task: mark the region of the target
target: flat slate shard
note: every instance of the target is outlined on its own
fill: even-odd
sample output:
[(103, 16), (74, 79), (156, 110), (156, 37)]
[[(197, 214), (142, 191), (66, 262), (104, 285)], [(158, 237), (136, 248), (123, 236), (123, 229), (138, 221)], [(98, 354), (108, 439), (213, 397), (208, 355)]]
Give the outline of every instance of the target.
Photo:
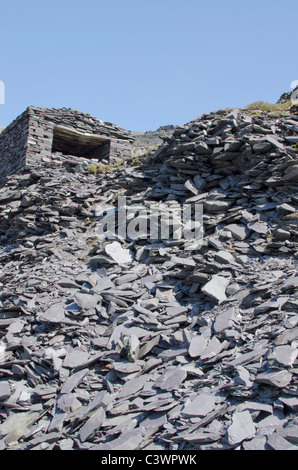
[(194, 358), (199, 357), (200, 357), (203, 352), (208, 344), (208, 340), (203, 335), (199, 335), (192, 338), (188, 351), (189, 355)]
[(117, 372), (119, 372), (123, 374), (130, 374), (135, 372), (139, 372), (142, 369), (140, 365), (134, 363), (128, 362), (130, 363), (120, 362), (118, 363), (114, 363), (113, 365), (113, 369)]
[(289, 298), (290, 297), (284, 296), (276, 298), (274, 298), (265, 302), (254, 309), (254, 313), (257, 314), (263, 313), (271, 309), (280, 309), (288, 302)]
[(294, 348), (290, 346), (286, 345), (284, 346), (277, 346), (274, 351), (274, 357), (275, 355), (277, 361), (282, 365), (286, 367), (290, 367), (294, 364), (296, 359), (298, 356), (298, 348)]
[(79, 436), (81, 441), (84, 442), (88, 439), (91, 434), (100, 428), (100, 427), (104, 421), (106, 416), (105, 410), (102, 408), (98, 408), (92, 415), (84, 424), (81, 428), (79, 432)]
[(201, 393), (189, 404), (185, 406), (185, 407), (182, 411), (183, 415), (187, 417), (204, 417), (211, 413), (215, 407), (215, 402), (216, 404), (215, 398), (212, 394)]
[(63, 362), (63, 367), (74, 369), (79, 367), (86, 362), (89, 358), (89, 354), (86, 352), (79, 349), (73, 349), (65, 358)]
[(213, 358), (217, 356), (221, 351), (225, 343), (221, 343), (216, 337), (217, 336), (213, 336), (209, 341), (206, 347), (202, 353), (201, 355), (201, 359), (204, 360), (208, 360)]
[(144, 375), (127, 382), (126, 382), (120, 390), (118, 397), (123, 398), (128, 396), (133, 395), (142, 389), (148, 379), (146, 375)]
[(2, 381), (4, 382), (0, 382), (0, 401), (3, 401), (10, 396), (11, 392), (11, 390), (8, 382), (6, 382)]
[(130, 264), (132, 261), (132, 256), (129, 250), (122, 248), (121, 244), (118, 242), (113, 242), (113, 243), (106, 245), (105, 250), (108, 255), (115, 261), (119, 264), (121, 265)]
[(248, 236), (250, 232), (249, 228), (247, 228), (247, 226), (239, 224), (230, 224), (225, 227), (225, 229), (231, 232), (232, 234), (236, 239), (241, 241), (246, 239)]
[(288, 407), (294, 411), (292, 412), (297, 412), (298, 410), (298, 397), (282, 396), (278, 399)]
[(298, 444), (298, 426), (295, 422), (295, 424), (290, 424), (282, 429), (280, 432), (280, 433), (282, 436), (283, 437), (290, 442), (296, 444)]
[(60, 410), (67, 413), (73, 412), (81, 408), (82, 404), (81, 403), (76, 397), (74, 394), (70, 393), (66, 394), (64, 394), (59, 397), (57, 401), (57, 405)]
[(40, 321), (45, 321), (53, 323), (62, 323), (65, 317), (65, 310), (63, 304), (56, 304), (52, 306), (39, 316)]
[(188, 373), (184, 370), (177, 368), (175, 370), (165, 374), (166, 375), (160, 378), (162, 379), (158, 379), (154, 386), (158, 387), (160, 390), (164, 391), (168, 391), (177, 390), (182, 382), (186, 379)]
[(87, 310), (96, 307), (101, 297), (100, 297), (96, 295), (92, 295), (81, 293), (77, 293), (75, 296), (75, 300), (81, 309)]
[(235, 380), (236, 383), (242, 385), (246, 388), (250, 388), (252, 386), (252, 382), (250, 379), (250, 375), (247, 369), (246, 370), (243, 366), (239, 366), (236, 368), (237, 374), (234, 380)]
[(236, 445), (240, 443), (245, 440), (251, 439), (255, 436), (256, 430), (255, 426), (252, 419), (249, 411), (243, 411), (241, 412), (234, 412), (232, 418), (232, 424), (228, 427), (227, 433), (228, 441), (230, 445)]
[(84, 369), (75, 373), (68, 377), (66, 381), (64, 382), (63, 386), (60, 391), (61, 395), (62, 394), (66, 393), (67, 394), (72, 392), (74, 388), (76, 388), (78, 385), (88, 373), (90, 369)]
[(215, 333), (220, 333), (229, 328), (233, 325), (233, 320), (235, 319), (236, 320), (235, 316), (235, 312), (233, 308), (232, 308), (218, 315), (216, 318), (213, 326)]
[(217, 252), (215, 256), (215, 259), (219, 262), (223, 264), (227, 264), (235, 262), (234, 261), (234, 256), (229, 252), (221, 250), (222, 251)]
[(286, 370), (281, 370), (277, 371), (271, 370), (266, 371), (268, 372), (262, 373), (257, 375), (255, 379), (257, 382), (266, 384), (279, 388), (283, 388), (287, 386), (291, 382), (292, 378), (292, 374)]
[(222, 437), (221, 433), (217, 432), (196, 432), (194, 433), (193, 433), (183, 437), (183, 440), (189, 443), (190, 444), (204, 444), (219, 441)]
[(268, 436), (268, 438), (267, 442), (271, 449), (276, 450), (298, 450), (298, 447), (293, 445), (292, 443), (284, 438), (276, 432), (274, 432)]
[(142, 434), (140, 430), (134, 430), (123, 433), (120, 437), (105, 444), (99, 444), (90, 448), (92, 450), (111, 450), (116, 451), (125, 450), (136, 450), (139, 446), (143, 439)]
[(230, 203), (225, 201), (215, 200), (209, 200), (204, 202), (204, 208), (206, 212), (214, 213), (221, 212), (222, 212), (228, 209), (230, 205)]
[(228, 278), (218, 275), (212, 277), (211, 281), (210, 281), (201, 288), (202, 292), (206, 295), (219, 302), (221, 302), (227, 299), (226, 292), (226, 290), (230, 282)]

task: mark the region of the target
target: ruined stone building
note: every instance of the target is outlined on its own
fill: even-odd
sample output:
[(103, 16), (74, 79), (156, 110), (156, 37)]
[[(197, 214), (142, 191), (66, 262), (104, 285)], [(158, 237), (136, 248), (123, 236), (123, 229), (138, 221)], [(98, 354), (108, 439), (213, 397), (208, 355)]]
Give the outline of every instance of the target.
[(131, 155), (133, 138), (131, 133), (113, 124), (102, 121), (86, 113), (71, 109), (61, 108), (63, 109), (44, 108), (30, 106), (7, 127), (0, 135), (0, 187), (5, 181), (6, 177), (25, 167), (29, 163), (37, 162), (43, 157), (55, 158), (56, 153), (90, 159), (107, 160), (110, 164)]

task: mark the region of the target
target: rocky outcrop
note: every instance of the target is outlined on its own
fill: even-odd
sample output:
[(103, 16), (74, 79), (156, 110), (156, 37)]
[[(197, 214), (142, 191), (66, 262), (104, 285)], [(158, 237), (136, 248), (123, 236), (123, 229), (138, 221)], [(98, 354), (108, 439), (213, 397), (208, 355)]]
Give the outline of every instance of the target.
[(294, 112), (297, 113), (298, 111), (298, 86), (291, 91), (292, 92), (287, 92), (283, 93), (277, 103), (286, 103), (292, 101), (293, 105), (291, 109), (293, 113)]

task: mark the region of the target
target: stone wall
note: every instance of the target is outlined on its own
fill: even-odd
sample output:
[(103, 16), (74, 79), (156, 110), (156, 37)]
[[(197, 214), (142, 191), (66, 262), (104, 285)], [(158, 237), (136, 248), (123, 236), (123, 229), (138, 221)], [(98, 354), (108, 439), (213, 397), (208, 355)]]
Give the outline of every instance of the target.
[(0, 187), (4, 184), (7, 176), (14, 173), (25, 166), (26, 159), (28, 135), (29, 121), (29, 114), (27, 109), (26, 111), (13, 121), (10, 126), (5, 128), (0, 137)]
[(97, 135), (101, 135), (109, 139), (111, 145), (105, 145), (98, 157), (108, 159), (112, 164), (116, 160), (130, 155), (131, 153), (133, 138), (129, 132), (111, 123), (106, 123), (93, 117), (87, 113), (82, 113), (76, 110), (63, 108), (61, 109), (41, 108), (29, 107), (30, 118), (29, 139), (31, 143), (29, 149), (31, 158), (42, 154), (44, 156), (51, 156), (52, 150), (53, 131), (55, 126), (62, 125), (78, 132)]
[[(62, 126), (73, 132), (73, 138), (70, 132), (69, 140), (71, 149), (71, 139), (80, 139), (88, 145), (88, 137), (92, 144), (86, 153), (85, 158), (95, 158), (99, 160), (105, 160), (112, 164), (124, 158), (131, 156), (134, 138), (131, 133), (113, 124), (96, 119), (87, 113), (83, 113), (73, 109), (63, 109), (41, 108), (31, 106), (4, 130), (0, 137), (0, 187), (5, 181), (6, 176), (14, 173), (27, 164), (39, 164), (42, 157), (55, 158), (53, 143), (54, 129), (58, 126)], [(99, 136), (98, 147), (96, 141)], [(69, 154), (73, 155), (70, 149)]]

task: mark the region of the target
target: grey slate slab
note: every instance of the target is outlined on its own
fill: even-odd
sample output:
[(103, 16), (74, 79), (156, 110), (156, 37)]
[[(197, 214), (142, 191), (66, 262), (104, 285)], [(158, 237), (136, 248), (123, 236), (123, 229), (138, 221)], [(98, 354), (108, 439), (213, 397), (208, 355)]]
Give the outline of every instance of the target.
[(268, 436), (268, 438), (267, 442), (271, 449), (276, 450), (284, 450), (282, 451), (289, 450), (298, 450), (298, 447), (293, 445), (289, 441), (285, 439), (276, 432), (274, 432)]
[(1, 381), (0, 384), (0, 401), (3, 401), (11, 395), (11, 390), (8, 382), (6, 381)]
[(146, 375), (143, 375), (130, 381), (125, 383), (121, 389), (120, 389), (118, 397), (123, 398), (134, 394), (141, 390), (148, 379)]
[(193, 337), (190, 343), (188, 351), (189, 355), (194, 358), (199, 357), (200, 357), (203, 352), (208, 344), (208, 340), (202, 335), (198, 335)]
[(283, 346), (278, 346), (274, 349), (274, 353), (273, 353), (277, 361), (282, 365), (286, 367), (290, 367), (294, 364), (296, 359), (298, 356), (298, 349), (290, 346), (289, 345), (285, 345)]
[(234, 412), (232, 418), (232, 424), (228, 427), (227, 433), (228, 441), (230, 445), (236, 445), (247, 439), (251, 439), (255, 436), (256, 430), (249, 411), (244, 411), (240, 412)]
[(52, 306), (47, 310), (40, 315), (39, 318), (42, 321), (47, 321), (53, 323), (60, 323), (64, 320), (65, 316), (65, 312), (63, 304), (56, 304)]
[(282, 388), (286, 387), (291, 381), (292, 379), (292, 375), (289, 371), (285, 370), (273, 371), (275, 370), (268, 370), (267, 372), (258, 374), (255, 379), (257, 382), (271, 385), (275, 387)]
[(186, 405), (182, 412), (183, 415), (188, 417), (193, 416), (203, 417), (208, 415), (211, 411), (212, 412), (215, 407), (215, 398), (213, 395), (204, 393), (200, 393), (190, 404)]
[(170, 391), (179, 389), (180, 384), (185, 380), (187, 376), (187, 372), (186, 371), (179, 368), (176, 368), (176, 369), (170, 372), (166, 373), (160, 378), (155, 382), (155, 386), (159, 388), (160, 390), (165, 391)]
[(60, 391), (61, 395), (62, 394), (66, 393), (67, 394), (72, 392), (74, 388), (76, 388), (89, 371), (89, 369), (83, 369), (69, 376), (67, 380), (64, 383)]
[(92, 447), (91, 446), (91, 450), (106, 450), (119, 451), (126, 450), (124, 451), (131, 450), (136, 450), (142, 441), (142, 434), (140, 430), (133, 430), (125, 432), (119, 437), (105, 444), (99, 444)]
[(73, 349), (65, 358), (63, 362), (63, 367), (70, 368), (70, 369), (79, 367), (80, 366), (86, 362), (89, 358), (89, 353), (86, 352), (79, 349)]
[(102, 408), (98, 408), (92, 415), (84, 424), (80, 429), (79, 434), (80, 440), (83, 442), (87, 440), (92, 433), (99, 429), (103, 422), (104, 422), (106, 414), (104, 409)]
[(202, 287), (201, 291), (206, 295), (219, 302), (223, 301), (227, 299), (226, 294), (226, 290), (230, 282), (228, 278), (218, 275), (212, 277), (211, 281), (210, 281)]

